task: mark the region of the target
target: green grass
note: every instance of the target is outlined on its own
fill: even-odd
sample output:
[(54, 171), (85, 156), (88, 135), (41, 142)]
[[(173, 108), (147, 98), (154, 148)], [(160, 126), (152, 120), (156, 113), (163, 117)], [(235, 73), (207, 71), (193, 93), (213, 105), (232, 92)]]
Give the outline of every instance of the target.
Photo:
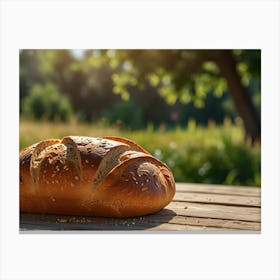
[(155, 156), (166, 163), (172, 170), (176, 181), (186, 182), (205, 183), (252, 186), (260, 186), (261, 182), (260, 165), (261, 156), (260, 145), (256, 145), (253, 147), (248, 144), (244, 143), (244, 133), (242, 128), (225, 121), (224, 126), (217, 126), (213, 123), (207, 128), (201, 127), (197, 127), (195, 121), (190, 121), (186, 129), (178, 127), (174, 130), (166, 130), (162, 127), (155, 130), (151, 125), (145, 130), (129, 131), (121, 130), (116, 127), (106, 127), (102, 123), (96, 124), (80, 124), (76, 122), (72, 122), (67, 124), (42, 122), (21, 121), (20, 126), (20, 147), (21, 149), (41, 140), (51, 138), (61, 138), (67, 135), (81, 135), (93, 137), (111, 135), (128, 138), (138, 143)]

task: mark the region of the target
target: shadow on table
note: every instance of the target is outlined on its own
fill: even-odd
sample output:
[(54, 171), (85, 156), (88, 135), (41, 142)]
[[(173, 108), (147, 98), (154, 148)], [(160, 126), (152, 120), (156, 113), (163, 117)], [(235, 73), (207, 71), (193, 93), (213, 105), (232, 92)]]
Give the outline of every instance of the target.
[(159, 226), (170, 221), (176, 214), (174, 211), (168, 209), (164, 209), (156, 213), (140, 217), (130, 218), (112, 218), (94, 217), (68, 216), (62, 215), (40, 214), (20, 213), (20, 232), (33, 231), (40, 231), (42, 230), (47, 231), (58, 230), (65, 231), (72, 230), (91, 231), (126, 231), (143, 230), (151, 228), (154, 228), (154, 231)]

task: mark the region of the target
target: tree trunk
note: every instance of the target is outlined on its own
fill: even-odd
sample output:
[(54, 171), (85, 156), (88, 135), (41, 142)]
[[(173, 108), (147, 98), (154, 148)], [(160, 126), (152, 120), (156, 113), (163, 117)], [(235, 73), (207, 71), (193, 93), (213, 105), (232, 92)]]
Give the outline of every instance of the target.
[(233, 100), (236, 110), (238, 114), (242, 119), (244, 123), (246, 135), (246, 138), (250, 138), (253, 142), (261, 140), (261, 129), (260, 122), (253, 104), (248, 92), (246, 88), (241, 84), (241, 80), (236, 68), (236, 62), (230, 50), (222, 50), (217, 53), (216, 62), (220, 69), (222, 75), (226, 78), (229, 92)]

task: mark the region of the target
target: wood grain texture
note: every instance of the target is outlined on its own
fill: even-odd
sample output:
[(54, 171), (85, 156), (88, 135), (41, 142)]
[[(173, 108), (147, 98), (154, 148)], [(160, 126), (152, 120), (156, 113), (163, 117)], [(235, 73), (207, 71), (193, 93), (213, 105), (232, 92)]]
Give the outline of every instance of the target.
[(227, 206), (223, 205), (207, 205), (198, 203), (178, 202), (172, 202), (165, 208), (172, 210), (178, 215), (185, 216), (200, 217), (215, 218), (233, 220), (260, 222), (260, 208)]
[(242, 196), (246, 196), (253, 197), (255, 196), (260, 197), (261, 193), (261, 188), (257, 187), (250, 187), (232, 186), (216, 185), (198, 184), (180, 183), (176, 183), (176, 191), (179, 192), (196, 192), (201, 193), (220, 194), (237, 195)]
[(130, 218), (118, 218), (84, 217), (20, 213), (20, 232), (27, 232), (34, 230), (45, 230), (49, 231), (58, 230), (107, 231), (132, 231), (177, 232), (184, 232), (219, 231), (223, 232), (241, 230), (253, 231), (258, 232), (261, 230), (261, 188), (251, 187), (222, 186), (216, 185), (208, 185), (177, 183), (176, 185), (177, 189), (176, 194), (172, 202), (164, 209), (154, 214), (140, 217)]
[(249, 206), (260, 207), (261, 203), (261, 201), (260, 197), (241, 196), (233, 195), (226, 195), (216, 194), (206, 193), (184, 192), (177, 192), (174, 197), (173, 201), (188, 202), (206, 203), (213, 204), (228, 205), (241, 206), (245, 206), (243, 205)]

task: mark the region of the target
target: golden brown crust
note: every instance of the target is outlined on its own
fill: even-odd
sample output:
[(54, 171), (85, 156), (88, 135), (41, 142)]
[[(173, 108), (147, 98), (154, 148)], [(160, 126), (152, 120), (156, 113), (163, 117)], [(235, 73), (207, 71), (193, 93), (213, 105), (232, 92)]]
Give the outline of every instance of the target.
[(20, 152), (20, 208), (22, 212), (45, 213), (76, 215), (85, 215), (113, 217), (127, 217), (143, 215), (159, 211), (171, 201), (175, 193), (175, 182), (171, 171), (166, 165), (151, 155), (141, 147), (130, 140), (117, 137), (110, 137), (96, 138), (73, 136), (68, 136), (60, 140), (56, 139), (46, 140), (33, 145)]

